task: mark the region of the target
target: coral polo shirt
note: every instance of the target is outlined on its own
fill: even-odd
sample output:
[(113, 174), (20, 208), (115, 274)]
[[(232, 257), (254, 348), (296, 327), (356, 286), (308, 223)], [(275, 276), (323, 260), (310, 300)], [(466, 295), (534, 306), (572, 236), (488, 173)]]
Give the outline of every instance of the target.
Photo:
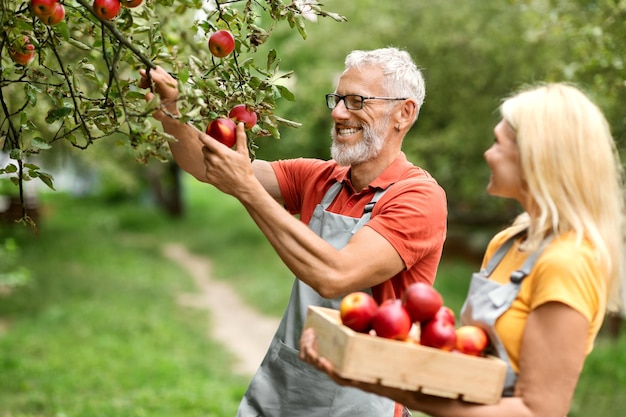
[(286, 209), (293, 214), (298, 214), (302, 222), (308, 224), (317, 205), (331, 186), (337, 181), (345, 184), (329, 208), (330, 212), (357, 218), (362, 217), (365, 205), (369, 203), (376, 191), (391, 186), (375, 205), (370, 219), (364, 227), (370, 227), (390, 242), (404, 261), (405, 269), (390, 279), (372, 288), (373, 296), (379, 303), (389, 298), (400, 298), (409, 284), (420, 281), (432, 284), (435, 278), (446, 234), (447, 206), (445, 192), (428, 172), (407, 161), (405, 154), (401, 153), (396, 160), (367, 187), (361, 190), (354, 190), (350, 178), (349, 167), (338, 166), (335, 162), (303, 158), (274, 161), (272, 166), (276, 174)]

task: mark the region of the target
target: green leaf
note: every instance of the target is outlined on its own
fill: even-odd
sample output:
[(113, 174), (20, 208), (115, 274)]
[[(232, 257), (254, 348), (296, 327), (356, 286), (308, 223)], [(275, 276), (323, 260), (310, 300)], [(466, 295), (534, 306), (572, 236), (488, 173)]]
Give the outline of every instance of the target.
[(302, 38), (302, 39), (306, 40), (307, 38), (307, 33), (305, 27), (305, 22), (303, 16), (299, 15), (295, 15), (295, 21), (296, 27)]
[(31, 147), (42, 150), (40, 149), (51, 149), (51, 146), (47, 142), (42, 139), (38, 137), (35, 137), (31, 142)]
[(283, 126), (287, 126), (293, 128), (299, 128), (303, 125), (301, 123), (282, 118), (278, 116), (274, 116), (275, 121)]
[(18, 160), (18, 161), (23, 159), (23, 152), (21, 149), (15, 148), (10, 150), (10, 158), (14, 160)]
[(321, 15), (329, 17), (338, 22), (347, 22), (347, 18), (346, 17), (336, 13), (323, 11), (321, 14)]
[(67, 23), (66, 19), (65, 19), (59, 23), (55, 26), (56, 29), (61, 35), (66, 42), (70, 41), (70, 32)]
[(295, 101), (295, 97), (293, 93), (286, 87), (281, 85), (275, 85), (275, 87), (279, 92), (281, 97), (282, 97), (289, 101)]
[(268, 126), (267, 125), (267, 130), (270, 132), (273, 137), (278, 139), (280, 138), (280, 134), (278, 128), (275, 126), (270, 126), (272, 125)]
[(89, 51), (92, 49), (91, 47), (73, 38), (69, 38), (67, 41), (68, 43), (77, 48), (82, 50)]
[(60, 107), (62, 108), (53, 109), (49, 111), (45, 119), (46, 123), (51, 124), (56, 121), (64, 118), (69, 115), (72, 111), (73, 109), (69, 107)]
[(7, 173), (16, 173), (17, 171), (18, 170), (16, 165), (14, 164), (9, 164), (4, 168), (4, 172)]
[(177, 75), (178, 77), (180, 82), (185, 83), (187, 83), (189, 79), (189, 69), (186, 67), (185, 66)]
[(39, 89), (31, 83), (27, 83), (24, 87), (24, 92), (27, 100), (30, 105), (34, 107), (37, 103), (37, 94), (41, 94), (41, 90)]
[(38, 175), (37, 175), (42, 182), (51, 189), (55, 190), (53, 183), (53, 176), (49, 174), (41, 172), (38, 172)]
[(139, 100), (146, 97), (144, 92), (136, 91), (130, 91), (126, 94), (125, 98), (135, 100)]
[(269, 71), (276, 60), (277, 54), (275, 49), (271, 49), (268, 54), (267, 59), (266, 69)]

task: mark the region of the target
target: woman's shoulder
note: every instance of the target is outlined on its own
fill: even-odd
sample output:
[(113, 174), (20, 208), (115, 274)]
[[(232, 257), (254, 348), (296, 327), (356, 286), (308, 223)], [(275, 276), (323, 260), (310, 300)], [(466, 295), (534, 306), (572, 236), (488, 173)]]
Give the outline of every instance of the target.
[(577, 265), (587, 264), (587, 267), (594, 269), (599, 268), (597, 252), (589, 240), (578, 236), (573, 232), (562, 234), (553, 238), (549, 245), (545, 250), (541, 260), (545, 263), (548, 262), (554, 264), (560, 264), (572, 269)]

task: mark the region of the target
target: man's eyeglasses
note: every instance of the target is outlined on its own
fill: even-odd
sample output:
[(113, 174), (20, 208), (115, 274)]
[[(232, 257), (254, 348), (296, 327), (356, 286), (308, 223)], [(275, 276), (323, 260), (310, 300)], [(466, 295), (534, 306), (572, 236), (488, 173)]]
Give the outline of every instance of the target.
[(346, 109), (351, 110), (360, 110), (363, 108), (365, 100), (377, 99), (378, 100), (390, 100), (394, 101), (405, 100), (408, 98), (377, 97), (366, 97), (359, 95), (351, 94), (343, 96), (335, 94), (326, 94), (326, 103), (328, 108), (332, 110), (336, 107), (339, 101), (343, 101)]

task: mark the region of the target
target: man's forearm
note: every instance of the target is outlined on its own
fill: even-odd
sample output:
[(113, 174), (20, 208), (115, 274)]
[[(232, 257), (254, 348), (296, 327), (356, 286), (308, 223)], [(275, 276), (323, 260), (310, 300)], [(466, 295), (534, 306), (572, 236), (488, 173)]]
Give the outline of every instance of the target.
[(182, 169), (201, 181), (206, 181), (206, 175), (202, 149), (203, 145), (199, 138), (202, 133), (197, 128), (192, 125), (187, 123), (183, 123), (176, 119), (171, 118), (162, 121), (164, 131), (176, 139), (168, 142), (172, 154), (176, 162)]

